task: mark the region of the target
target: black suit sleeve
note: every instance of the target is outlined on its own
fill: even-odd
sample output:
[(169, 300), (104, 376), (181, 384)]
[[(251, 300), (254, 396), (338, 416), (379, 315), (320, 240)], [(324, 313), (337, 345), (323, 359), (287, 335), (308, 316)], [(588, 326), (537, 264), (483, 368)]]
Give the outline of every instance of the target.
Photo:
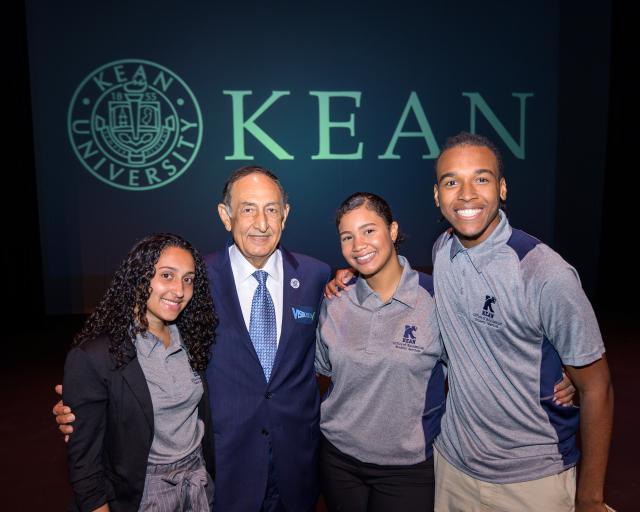
[(70, 437), (68, 448), (68, 460), (70, 480), (74, 492), (76, 505), (82, 511), (92, 511), (108, 502), (103, 462), (103, 446), (105, 434), (108, 399), (108, 386), (106, 373), (96, 367), (94, 354), (90, 355), (80, 346), (70, 351), (66, 359), (64, 373), (64, 401), (72, 410), (76, 417), (74, 424), (74, 431)]

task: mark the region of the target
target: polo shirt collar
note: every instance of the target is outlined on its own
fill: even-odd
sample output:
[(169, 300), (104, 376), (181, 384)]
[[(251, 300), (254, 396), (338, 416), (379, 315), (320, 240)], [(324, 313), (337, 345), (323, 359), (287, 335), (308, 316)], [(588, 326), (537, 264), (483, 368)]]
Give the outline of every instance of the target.
[(362, 276), (358, 276), (355, 285), (355, 293), (357, 301), (360, 305), (364, 305), (364, 303), (370, 295), (372, 295), (374, 292), (369, 286), (365, 279)]
[(465, 251), (475, 267), (479, 272), (492, 259), (496, 248), (507, 243), (512, 233), (512, 229), (508, 221), (506, 214), (500, 209), (498, 213), (501, 221), (487, 239), (478, 245), (468, 249), (464, 247), (456, 235), (452, 235), (450, 254), (450, 259), (453, 260), (458, 253)]
[[(399, 261), (403, 269), (400, 280), (391, 300), (395, 300), (413, 308), (416, 302), (416, 297), (417, 291), (416, 282), (418, 278), (417, 274), (410, 266), (406, 258), (403, 256), (398, 255)], [(356, 280), (355, 289), (356, 297), (360, 305), (364, 306), (366, 300), (375, 293), (370, 287), (364, 278), (360, 277)], [(379, 298), (376, 293), (376, 297), (380, 303)]]
[[(135, 345), (137, 353), (149, 358), (154, 351), (164, 348), (163, 342), (159, 338), (149, 331), (144, 332), (136, 335)], [(177, 326), (170, 324), (169, 326), (170, 338), (170, 344), (165, 353), (168, 355), (183, 349), (181, 338)]]
[[(253, 274), (257, 269), (242, 254), (235, 244), (229, 248), (229, 257), (233, 272), (236, 277), (238, 283), (241, 283), (248, 279), (252, 279), (256, 282)], [(266, 271), (271, 281), (281, 284), (283, 279), (282, 274), (283, 265), (282, 264), (282, 255), (280, 249), (276, 249), (273, 254), (269, 257), (262, 270)]]

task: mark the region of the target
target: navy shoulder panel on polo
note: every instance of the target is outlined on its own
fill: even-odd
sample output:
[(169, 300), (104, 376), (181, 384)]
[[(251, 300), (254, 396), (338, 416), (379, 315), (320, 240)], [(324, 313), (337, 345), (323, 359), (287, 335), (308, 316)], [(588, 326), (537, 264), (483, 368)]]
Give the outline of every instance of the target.
[(541, 241), (519, 229), (513, 229), (512, 234), (507, 243), (517, 254), (520, 261), (534, 248), (541, 243)]
[(419, 285), (423, 288), (427, 290), (432, 297), (434, 296), (434, 292), (433, 279), (430, 275), (420, 272), (418, 272), (419, 280)]

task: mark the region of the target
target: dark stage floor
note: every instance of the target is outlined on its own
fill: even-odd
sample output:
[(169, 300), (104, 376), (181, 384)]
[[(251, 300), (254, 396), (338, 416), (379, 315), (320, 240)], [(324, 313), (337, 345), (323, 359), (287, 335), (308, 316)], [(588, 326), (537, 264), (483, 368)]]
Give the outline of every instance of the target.
[[(50, 410), (56, 399), (53, 390), (53, 385), (61, 381), (65, 350), (73, 333), (80, 324), (81, 318), (58, 318), (49, 320), (18, 335), (6, 335), (4, 350), (7, 357), (3, 359), (0, 381), (1, 398), (0, 429), (2, 467), (0, 471), (2, 499), (0, 508), (4, 511), (25, 510), (65, 510), (71, 492), (67, 480), (65, 445), (54, 424)], [(637, 378), (635, 365), (640, 359), (639, 329), (627, 319), (622, 322), (612, 316), (606, 316), (601, 322), (614, 382), (616, 401), (615, 423), (606, 490), (607, 501), (620, 512), (637, 510), (640, 497), (640, 472), (632, 468), (639, 455), (638, 440), (640, 412), (634, 405)], [(318, 511), (325, 509), (319, 504)]]

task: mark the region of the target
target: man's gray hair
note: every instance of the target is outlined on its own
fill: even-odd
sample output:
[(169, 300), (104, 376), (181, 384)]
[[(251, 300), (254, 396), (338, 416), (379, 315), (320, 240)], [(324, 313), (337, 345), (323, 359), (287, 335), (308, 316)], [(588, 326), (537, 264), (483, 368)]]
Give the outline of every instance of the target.
[(225, 206), (230, 216), (231, 214), (231, 190), (234, 183), (244, 177), (255, 173), (262, 174), (271, 179), (277, 186), (281, 194), (283, 206), (288, 204), (288, 198), (284, 189), (277, 176), (268, 169), (258, 166), (244, 166), (233, 171), (226, 181), (223, 188), (222, 195), (222, 202)]

